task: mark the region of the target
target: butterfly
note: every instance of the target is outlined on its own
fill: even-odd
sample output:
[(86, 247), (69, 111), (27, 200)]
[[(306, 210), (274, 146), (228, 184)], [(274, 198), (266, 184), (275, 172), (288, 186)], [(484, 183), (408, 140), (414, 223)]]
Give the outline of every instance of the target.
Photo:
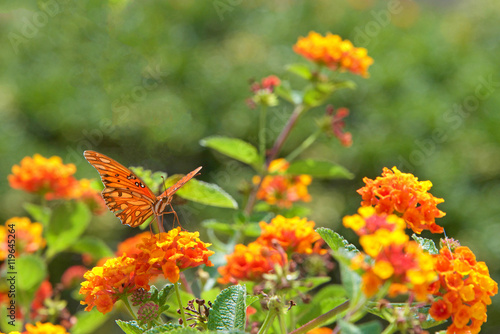
[[(178, 220), (177, 215), (171, 204), (174, 194), (187, 182), (195, 176), (200, 171), (202, 167), (197, 168), (182, 178), (160, 195), (156, 196), (144, 182), (133, 172), (116, 161), (100, 153), (86, 150), (84, 154), (85, 159), (97, 170), (105, 187), (102, 192), (102, 196), (108, 208), (121, 220), (122, 224), (136, 227), (142, 224), (150, 217), (154, 214), (157, 220), (160, 231), (164, 230), (158, 219), (164, 214), (173, 213)], [(166, 206), (170, 206), (171, 211), (165, 212)]]

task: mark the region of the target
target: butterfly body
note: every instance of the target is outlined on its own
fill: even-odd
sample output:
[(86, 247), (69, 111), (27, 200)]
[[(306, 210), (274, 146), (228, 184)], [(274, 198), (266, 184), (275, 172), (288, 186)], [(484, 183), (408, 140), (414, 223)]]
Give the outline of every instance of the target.
[[(150, 217), (154, 214), (157, 218), (166, 213), (172, 213), (176, 214), (171, 205), (172, 199), (176, 191), (197, 174), (202, 167), (199, 167), (185, 176), (163, 193), (157, 197), (142, 180), (129, 169), (125, 167), (116, 161), (100, 153), (93, 151), (84, 151), (84, 158), (97, 170), (105, 187), (101, 194), (108, 208), (121, 220), (122, 224), (128, 225), (132, 227), (136, 227), (142, 224)], [(171, 207), (171, 211), (166, 212), (167, 205)]]

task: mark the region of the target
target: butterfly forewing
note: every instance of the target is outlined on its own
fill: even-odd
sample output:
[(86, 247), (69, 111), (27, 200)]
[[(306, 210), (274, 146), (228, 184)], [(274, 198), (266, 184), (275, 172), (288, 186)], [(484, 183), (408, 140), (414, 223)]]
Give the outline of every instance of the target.
[(203, 168), (201, 166), (199, 167), (188, 174), (186, 175), (169, 188), (163, 193), (159, 196), (159, 198), (166, 197), (172, 197), (175, 193), (178, 190), (186, 183), (190, 180), (195, 176), (196, 176), (198, 172)]
[(85, 151), (84, 156), (89, 163), (98, 171), (105, 188), (101, 193), (109, 209), (120, 219), (122, 223), (134, 227), (138, 226), (145, 222), (153, 213), (153, 207), (157, 199), (151, 190), (145, 185), (143, 181), (130, 170), (114, 160), (104, 155), (94, 151)]

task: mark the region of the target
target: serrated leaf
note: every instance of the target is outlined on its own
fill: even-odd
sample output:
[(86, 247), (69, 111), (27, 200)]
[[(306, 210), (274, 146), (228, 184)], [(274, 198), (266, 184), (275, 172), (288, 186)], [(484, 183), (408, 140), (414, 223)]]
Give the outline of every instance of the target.
[(200, 145), (211, 148), (225, 155), (242, 162), (254, 167), (257, 171), (260, 167), (261, 159), (256, 148), (252, 145), (240, 139), (220, 136), (213, 136), (205, 138), (200, 141)]
[(182, 329), (182, 326), (177, 324), (165, 324), (163, 325), (157, 326), (150, 329), (144, 332), (144, 334), (154, 334), (171, 333), (176, 330), (181, 329)]
[(71, 329), (71, 334), (88, 334), (95, 333), (97, 328), (101, 326), (109, 317), (111, 313), (105, 315), (101, 313), (95, 308), (90, 311), (81, 311), (76, 314), (76, 318), (77, 320), (75, 325)]
[(316, 229), (315, 231), (320, 234), (322, 238), (332, 250), (337, 251), (341, 249), (345, 249), (349, 253), (353, 255), (357, 254), (359, 252), (356, 247), (348, 243), (348, 241), (340, 235), (332, 230), (328, 228), (321, 227)]
[(172, 284), (167, 284), (164, 288), (159, 291), (158, 290), (157, 296), (155, 299), (156, 304), (160, 305), (161, 306), (165, 305), (166, 302), (170, 295), (173, 293), (174, 289), (174, 285)]
[(435, 255), (439, 253), (439, 251), (435, 244), (433, 240), (420, 237), (415, 234), (413, 234), (412, 237), (424, 250), (433, 255)]
[(340, 267), (340, 271), (342, 280), (342, 284), (345, 290), (347, 295), (350, 300), (357, 301), (361, 294), (361, 288), (362, 282), (361, 277), (358, 273), (353, 270), (346, 264), (341, 262), (339, 263)]
[(110, 247), (105, 244), (103, 240), (92, 236), (84, 236), (77, 241), (71, 246), (71, 250), (78, 253), (83, 254), (89, 254), (95, 259), (101, 259), (107, 257), (113, 257), (114, 254)]
[(24, 203), (23, 207), (30, 215), (33, 219), (33, 220), (42, 224), (45, 229), (48, 225), (50, 219), (51, 211), (49, 208), (43, 206), (30, 203)]
[(342, 166), (326, 161), (319, 161), (311, 159), (306, 159), (292, 162), (289, 167), (286, 173), (288, 174), (297, 175), (306, 174), (311, 176), (314, 178), (337, 179), (353, 179), (354, 175)]
[[(217, 185), (212, 183), (203, 182), (195, 179), (192, 179), (175, 193), (180, 197), (190, 201), (212, 206), (226, 208), (230, 208), (237, 209), (238, 205), (234, 198)], [(166, 181), (167, 187), (173, 184), (182, 176), (176, 175)]]
[(286, 67), (287, 71), (307, 80), (310, 80), (313, 76), (312, 72), (306, 64), (292, 64)]
[(91, 213), (87, 206), (83, 202), (68, 201), (55, 208), (51, 217), (50, 222), (46, 232), (47, 248), (48, 246), (47, 255), (49, 258), (73, 245), (76, 242), (87, 227), (91, 218)]
[(134, 319), (134, 321), (128, 321), (116, 320), (117, 325), (127, 334), (142, 334), (144, 331), (137, 323)]
[(45, 263), (41, 257), (36, 255), (31, 254), (28, 254), (20, 256), (16, 259), (17, 281), (17, 285), (20, 291), (27, 291), (36, 289), (41, 283), (45, 278), (47, 274), (47, 269)]
[(222, 291), (217, 297), (213, 304), (213, 306), (208, 319), (208, 329), (211, 330), (223, 331), (230, 330), (239, 330), (244, 331), (246, 319), (246, 287), (239, 285), (234, 285)]

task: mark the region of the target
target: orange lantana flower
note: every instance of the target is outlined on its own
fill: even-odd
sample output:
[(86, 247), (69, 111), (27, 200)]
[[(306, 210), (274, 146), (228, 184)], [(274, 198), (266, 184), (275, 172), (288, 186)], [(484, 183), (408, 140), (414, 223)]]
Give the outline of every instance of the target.
[[(479, 333), (482, 324), (486, 321), (486, 305), (491, 304), (491, 296), (498, 294), (498, 284), (490, 277), (488, 269), (484, 262), (478, 262), (470, 249), (464, 246), (456, 246), (456, 242), (451, 242), (445, 241), (438, 254), (434, 256), (435, 267), (439, 275), (439, 284), (430, 291), (437, 297), (431, 307), (429, 314), (436, 320), (445, 320), (451, 317), (453, 324), (448, 328), (447, 333)], [(450, 248), (448, 244), (455, 244)]]
[(374, 206), (378, 213), (382, 213), (391, 214), (395, 211), (401, 214), (403, 218), (411, 229), (416, 233), (420, 233), (424, 230), (429, 230), (434, 233), (443, 233), (443, 228), (435, 223), (435, 218), (441, 218), (446, 214), (435, 207), (440, 203), (444, 202), (442, 198), (437, 198), (427, 192), (432, 186), (431, 181), (419, 181), (413, 174), (402, 173), (394, 166), (392, 171), (387, 168), (383, 169), (382, 177), (378, 177), (374, 180), (365, 177), (363, 180), (366, 185), (356, 191), (362, 196), (361, 206)]
[(373, 63), (373, 59), (367, 55), (367, 49), (354, 47), (352, 43), (348, 40), (342, 40), (341, 36), (328, 33), (324, 37), (318, 33), (311, 31), (307, 37), (300, 37), (297, 42), (292, 48), (295, 52), (316, 63), (324, 65), (333, 70), (339, 69), (343, 71), (348, 70), (353, 73), (368, 77), (368, 67)]
[(138, 260), (151, 265), (153, 272), (163, 273), (170, 282), (175, 283), (178, 281), (180, 271), (204, 264), (208, 266), (213, 266), (208, 257), (215, 253), (207, 249), (211, 244), (202, 242), (199, 238), (199, 233), (183, 231), (179, 227), (166, 233), (160, 233), (148, 239), (144, 239), (136, 247), (142, 251), (137, 256)]
[(313, 253), (324, 254), (328, 251), (319, 247), (322, 245), (322, 238), (314, 229), (315, 223), (304, 218), (294, 217), (296, 218), (286, 218), (280, 215), (276, 216), (278, 217), (273, 218), (269, 224), (263, 221), (259, 223), (262, 231), (261, 235), (257, 240), (257, 242), (272, 247), (274, 242), (278, 242), (281, 247), (288, 253), (298, 253), (309, 254)]
[(92, 187), (92, 180), (88, 179), (80, 179), (74, 189), (70, 197), (74, 199), (80, 200), (87, 204), (87, 205), (91, 210), (94, 214), (99, 215), (105, 212), (107, 208), (99, 190), (97, 190)]
[(282, 266), (287, 263), (286, 255), (273, 248), (269, 247), (258, 242), (252, 242), (247, 246), (240, 244), (236, 245), (233, 253), (226, 256), (227, 265), (217, 268), (222, 277), (218, 279), (219, 283), (224, 284), (231, 283), (236, 284), (240, 281), (248, 280), (249, 281), (260, 281), (263, 275), (272, 271), (273, 271), (276, 265)]
[(33, 193), (43, 194), (46, 199), (50, 200), (63, 198), (64, 199), (70, 199), (74, 190), (78, 185), (78, 181), (72, 176), (76, 172), (76, 168), (74, 164), (63, 164), (60, 157), (54, 156), (48, 159), (36, 153), (33, 157), (24, 157), (19, 165), (12, 166), (12, 174), (8, 176), (10, 186), (15, 189), (21, 189)]
[(69, 334), (64, 327), (50, 323), (45, 323), (37, 322), (36, 325), (28, 324), (26, 324), (26, 330), (23, 334)]
[(141, 243), (144, 238), (149, 239), (151, 236), (151, 232), (147, 231), (140, 233), (123, 241), (118, 245), (116, 253), (115, 252), (116, 256), (121, 256), (125, 254), (125, 255), (130, 256), (137, 254), (138, 254), (142, 251), (136, 246)]
[[(294, 202), (301, 201), (308, 202), (312, 199), (308, 191), (307, 186), (311, 183), (312, 179), (310, 175), (300, 175), (294, 176), (285, 174), (290, 164), (284, 159), (278, 159), (271, 162), (269, 168), (269, 172), (274, 175), (265, 176), (259, 189), (257, 195), (257, 199), (265, 201), (271, 205), (287, 208), (291, 207)], [(253, 183), (257, 185), (260, 181), (260, 177), (256, 175), (253, 179)]]
[[(393, 215), (377, 214), (374, 208), (370, 207), (359, 208), (359, 214), (345, 217), (343, 221), (344, 226), (353, 228), (360, 237), (360, 243), (365, 253), (358, 254), (352, 261), (352, 269), (363, 269), (362, 284), (362, 291), (369, 297), (373, 296), (386, 282), (390, 282), (389, 295), (394, 296), (401, 294), (410, 293), (420, 300), (425, 300), (429, 287), (437, 278), (434, 268), (434, 262), (432, 256), (424, 251), (416, 242), (410, 240), (404, 232), (406, 224), (403, 219)], [(372, 261), (367, 261), (367, 256), (371, 257)]]
[(7, 236), (11, 233), (7, 233), (13, 224), (14, 226), (15, 233), (10, 235), (15, 235), (16, 256), (20, 254), (33, 253), (45, 247), (46, 242), (42, 235), (42, 230), (43, 228), (41, 224), (37, 222), (31, 222), (29, 218), (25, 217), (14, 217), (6, 221), (5, 226), (0, 226), (0, 262), (6, 259), (9, 253), (8, 240), (14, 240)]
[(81, 288), (79, 293), (84, 295), (85, 299), (79, 303), (88, 306), (84, 309), (89, 312), (95, 305), (100, 313), (106, 314), (111, 311), (114, 304), (119, 298), (141, 288), (149, 291), (149, 281), (152, 275), (150, 268), (151, 266), (147, 263), (141, 263), (134, 258), (124, 256), (116, 258), (108, 259), (103, 266), (97, 266), (84, 274), (85, 281), (81, 283)]

